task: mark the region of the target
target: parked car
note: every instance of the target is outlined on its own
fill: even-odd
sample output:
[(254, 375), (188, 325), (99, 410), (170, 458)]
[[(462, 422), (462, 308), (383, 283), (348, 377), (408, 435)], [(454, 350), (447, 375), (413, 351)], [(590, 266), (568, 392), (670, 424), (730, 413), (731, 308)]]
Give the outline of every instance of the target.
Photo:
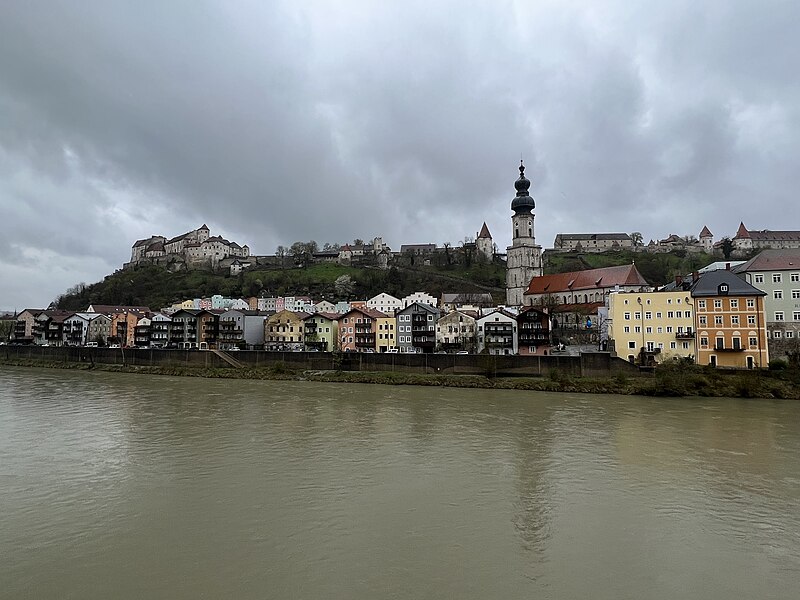
[(467, 351), (464, 350), (456, 352), (457, 355), (467, 355), (470, 353)]

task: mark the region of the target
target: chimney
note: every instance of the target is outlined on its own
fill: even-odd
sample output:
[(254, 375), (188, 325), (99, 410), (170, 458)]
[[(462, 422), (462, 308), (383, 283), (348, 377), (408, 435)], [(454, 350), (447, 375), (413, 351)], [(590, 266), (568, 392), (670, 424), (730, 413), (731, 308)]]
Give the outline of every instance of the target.
[(680, 288), (682, 286), (683, 280), (682, 276), (680, 275), (676, 275), (675, 278), (675, 283), (676, 287)]
[(730, 271), (730, 266), (731, 268), (730, 262), (727, 262), (725, 266), (726, 270), (729, 271)]

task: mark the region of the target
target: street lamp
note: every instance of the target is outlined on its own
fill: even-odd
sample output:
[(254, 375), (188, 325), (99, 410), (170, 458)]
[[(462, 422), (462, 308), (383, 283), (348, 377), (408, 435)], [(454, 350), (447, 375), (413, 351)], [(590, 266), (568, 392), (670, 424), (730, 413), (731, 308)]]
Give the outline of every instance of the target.
[(641, 366), (644, 366), (645, 362), (645, 339), (644, 318), (644, 314), (643, 305), (641, 297), (637, 297), (637, 302), (640, 307), (640, 316), (642, 340), (642, 346), (640, 352), (640, 358)]

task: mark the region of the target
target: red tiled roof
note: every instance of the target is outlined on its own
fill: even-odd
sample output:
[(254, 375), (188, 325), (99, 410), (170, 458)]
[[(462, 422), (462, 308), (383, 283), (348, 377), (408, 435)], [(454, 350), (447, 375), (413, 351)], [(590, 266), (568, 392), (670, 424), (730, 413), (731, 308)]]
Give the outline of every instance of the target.
[(485, 222), (484, 222), (482, 227), (477, 237), (480, 238), (491, 238), (491, 235)]
[(734, 239), (741, 238), (750, 238), (750, 235), (748, 231), (744, 225), (743, 222), (740, 222), (740, 225), (734, 238)]
[(707, 237), (713, 237), (713, 235), (707, 227), (708, 226), (704, 226), (699, 235), (700, 238)]
[(589, 270), (534, 277), (531, 281), (525, 294), (540, 294), (570, 292), (580, 290), (603, 288), (611, 288), (617, 285), (624, 286), (648, 286), (649, 284), (636, 269), (635, 264)]
[(354, 307), (349, 311), (343, 315), (339, 315), (339, 319), (348, 315), (353, 312), (359, 312), (367, 316), (375, 319), (380, 318), (387, 318), (389, 316), (375, 309), (364, 307)]

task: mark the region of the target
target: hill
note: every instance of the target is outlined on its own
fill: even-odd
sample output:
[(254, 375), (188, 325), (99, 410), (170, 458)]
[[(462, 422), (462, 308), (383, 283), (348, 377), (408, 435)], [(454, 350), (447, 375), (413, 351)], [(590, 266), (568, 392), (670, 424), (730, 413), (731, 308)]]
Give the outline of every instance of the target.
[(602, 253), (545, 253), (545, 274), (551, 274), (622, 265), (634, 263), (641, 274), (652, 285), (663, 285), (673, 280), (676, 275), (685, 275), (701, 268), (720, 258), (704, 253), (689, 253), (679, 250), (668, 253), (655, 253), (620, 251), (613, 251)]
[(504, 293), (505, 266), (500, 263), (484, 265), (474, 263), (468, 268), (462, 265), (403, 267), (394, 267), (384, 271), (370, 266), (362, 268), (327, 263), (310, 265), (304, 268), (276, 268), (247, 271), (235, 276), (200, 270), (172, 273), (159, 266), (149, 265), (119, 271), (94, 284), (74, 286), (56, 300), (57, 307), (68, 310), (84, 310), (89, 304), (142, 305), (157, 309), (191, 298), (206, 297), (216, 294), (228, 297), (307, 295), (315, 299), (339, 300), (344, 296), (336, 290), (336, 279), (346, 274), (353, 280), (352, 290), (347, 299), (366, 299), (384, 291), (399, 298), (421, 289), (437, 297), (443, 292), (491, 292), (497, 301), (502, 301)]
[[(504, 302), (505, 265), (499, 260), (492, 264), (455, 264), (444, 266), (397, 266), (384, 271), (373, 267), (353, 267), (331, 263), (315, 264), (302, 268), (272, 268), (246, 271), (236, 276), (201, 270), (170, 272), (159, 266), (149, 265), (119, 271), (94, 284), (74, 286), (56, 300), (57, 307), (69, 310), (85, 309), (89, 304), (144, 305), (156, 309), (187, 299), (219, 294), (226, 297), (308, 295), (315, 299), (342, 299), (335, 286), (336, 279), (346, 274), (354, 281), (347, 299), (366, 299), (384, 291), (399, 298), (416, 291), (425, 291), (435, 296), (445, 292), (490, 292), (498, 303)], [(655, 285), (662, 285), (672, 280), (676, 274), (686, 274), (717, 260), (712, 255), (679, 252), (656, 254), (616, 251), (603, 253), (545, 253), (545, 273), (550, 274), (634, 263), (647, 281)]]

